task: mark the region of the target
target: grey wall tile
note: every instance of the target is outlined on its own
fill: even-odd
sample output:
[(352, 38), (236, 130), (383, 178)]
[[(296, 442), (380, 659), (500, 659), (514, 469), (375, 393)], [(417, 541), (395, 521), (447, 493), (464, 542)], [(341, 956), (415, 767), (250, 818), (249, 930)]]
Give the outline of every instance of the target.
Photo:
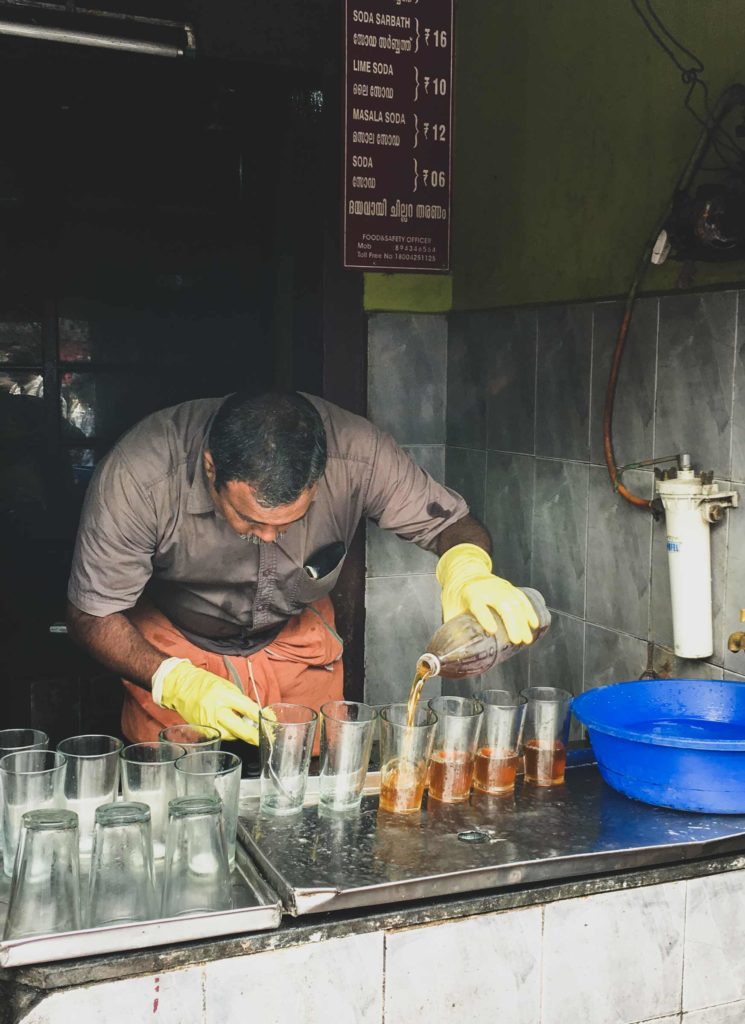
[(448, 445), (446, 452), (445, 480), (448, 486), (462, 495), (468, 503), (472, 514), (482, 521), (484, 517), (484, 501), (486, 481), (486, 453), (480, 450), (460, 448)]
[(466, 1020), (501, 1021), (511, 1024), (535, 1024), (540, 1018), (541, 908), (530, 908), (501, 914), (486, 915), (439, 925), (398, 931), (386, 936), (386, 973), (384, 1018), (387, 1024), (410, 1024), (418, 1020), (441, 1024), (462, 1024)]
[(676, 295), (660, 299), (660, 313), (655, 451), (657, 457), (684, 451), (691, 453), (695, 465), (724, 478), (730, 478), (731, 405), (737, 292), (731, 291), (692, 295)]
[(647, 643), (635, 637), (605, 629), (588, 623), (585, 632), (584, 691), (597, 687), (617, 682), (637, 679), (645, 669), (647, 660)]
[[(649, 615), (651, 540), (653, 519), (649, 512), (635, 508), (613, 491), (605, 467), (590, 467), (589, 528), (587, 562), (587, 601), (586, 616), (588, 621), (642, 637), (647, 636)], [(628, 472), (623, 479), (635, 493), (651, 498), (653, 494), (653, 474), (640, 472)]]
[[(407, 700), (417, 659), (426, 648), (428, 641), (442, 620), (439, 585), (434, 575), (413, 575), (415, 576), (374, 578), (367, 581), (365, 666), (365, 700), (376, 704)], [(435, 696), (439, 691), (439, 680), (428, 684), (427, 696)]]
[(449, 322), (447, 364), (447, 443), (455, 446), (478, 449), (486, 449), (486, 414), (487, 368), (490, 345), (488, 322), (482, 313), (455, 313), (450, 315)]
[(661, 676), (667, 678), (694, 679), (723, 679), (723, 668), (701, 659), (688, 659), (678, 658), (672, 649), (667, 647), (654, 646), (653, 669)]
[(680, 1008), (685, 912), (685, 882), (676, 882), (548, 904), (545, 909), (543, 939), (543, 1001), (542, 1024), (566, 1024), (571, 1021), (599, 1024), (630, 1024), (673, 1013)]
[[(727, 551), (726, 578), (722, 616), (723, 663), (725, 668), (733, 672), (745, 674), (745, 653), (734, 654), (727, 649), (727, 639), (731, 633), (745, 628), (740, 621), (740, 610), (745, 607), (745, 503), (740, 508), (727, 513)], [(745, 502), (745, 488), (739, 487), (741, 500)]]
[[(650, 625), (649, 638), (657, 643), (670, 647), (674, 646), (673, 626), (665, 520), (662, 518), (653, 525)], [(720, 665), (724, 663), (727, 619), (725, 608), (727, 582), (728, 540), (732, 523), (737, 524), (736, 517), (740, 514), (737, 510), (733, 513), (725, 513), (724, 520), (710, 529), (712, 588), (712, 609), (713, 653), (710, 659), (713, 663)], [(729, 490), (729, 483), (718, 481), (720, 490)]]
[(592, 311), (591, 305), (547, 307), (538, 311), (537, 383), (536, 396), (537, 413), (535, 447), (536, 455), (584, 461), (589, 458), (589, 417)]
[[(619, 466), (651, 457), (653, 448), (658, 304), (657, 298), (643, 298), (636, 303), (625, 345), (614, 405), (613, 432), (616, 457)], [(594, 308), (591, 409), (591, 462), (604, 466), (602, 428), (605, 394), (612, 356), (624, 307), (622, 302), (598, 303)]]
[(731, 475), (732, 479), (741, 482), (745, 482), (745, 293), (739, 291), (738, 297), (736, 357), (734, 367), (734, 392), (732, 433), (732, 466)]
[(484, 521), (491, 534), (493, 543), (493, 567), (496, 574), (508, 579), (516, 585), (527, 585), (531, 578), (532, 523), (534, 489), (534, 458), (527, 456), (488, 452), (487, 460), (486, 501)]
[(423, 314), (395, 314), (381, 313), (370, 316), (368, 324), (368, 416), (377, 426), (391, 433), (400, 444), (440, 444), (445, 442), (446, 378), (447, 352), (447, 321), (445, 315)]
[[(723, 673), (723, 678), (726, 680), (738, 682), (745, 682), (745, 675), (735, 673), (725, 670)], [(745, 671), (745, 665), (744, 668)]]
[(587, 509), (589, 466), (537, 459), (535, 489), (532, 550), (532, 585), (541, 591), (548, 605), (579, 617), (584, 617)]
[(745, 940), (745, 871), (740, 870), (688, 880), (683, 993), (683, 1011), (698, 1010), (716, 1003), (725, 1003), (745, 999), (745, 974), (742, 970), (742, 951)]
[(516, 694), (530, 685), (530, 667), (528, 649), (515, 655), (507, 661), (497, 665), (482, 675), (461, 679), (442, 679), (442, 692), (447, 695), (472, 696), (485, 689), (504, 689)]
[[(368, 522), (367, 527), (367, 576), (380, 576), (403, 575), (411, 573), (433, 573), (436, 562), (436, 556), (412, 543), (398, 538), (394, 532), (380, 529), (374, 522)], [(445, 482), (445, 445), (432, 445), (430, 446), (408, 446), (406, 450), (416, 463), (424, 469), (439, 482)]]
[[(584, 642), (585, 622), (551, 609), (552, 622), (548, 633), (530, 650), (529, 657), (530, 686), (551, 686), (566, 690), (575, 695), (582, 692), (583, 682)], [(582, 728), (576, 720), (572, 719), (569, 738), (571, 742), (582, 738)]]
[(682, 1024), (741, 1024), (745, 1019), (745, 1000), (738, 1001), (718, 1006), (712, 1006), (699, 1010), (691, 1011), (682, 1015)]
[(490, 341), (487, 364), (487, 447), (491, 449), (533, 454), (534, 447), (536, 340), (537, 328), (535, 311), (531, 309), (515, 309), (482, 314), (489, 318)]
[(575, 695), (581, 693), (583, 688), (583, 672), (585, 623), (581, 620), (551, 609), (552, 621), (550, 629), (538, 643), (529, 650), (530, 686), (549, 686), (565, 689)]

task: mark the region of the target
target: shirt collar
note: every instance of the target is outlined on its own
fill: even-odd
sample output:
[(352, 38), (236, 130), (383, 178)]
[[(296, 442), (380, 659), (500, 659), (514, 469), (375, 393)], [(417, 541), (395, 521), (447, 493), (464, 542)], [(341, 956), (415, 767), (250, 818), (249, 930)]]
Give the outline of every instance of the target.
[(209, 489), (204, 463), (204, 455), (207, 444), (206, 437), (198, 452), (186, 505), (187, 512), (194, 514), (200, 514), (216, 511)]

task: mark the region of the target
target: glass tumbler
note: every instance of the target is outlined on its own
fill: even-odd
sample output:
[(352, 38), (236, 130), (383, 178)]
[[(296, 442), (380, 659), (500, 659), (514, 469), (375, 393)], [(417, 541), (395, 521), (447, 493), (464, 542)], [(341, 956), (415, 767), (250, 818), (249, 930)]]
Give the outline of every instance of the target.
[(220, 750), (221, 734), (215, 727), (186, 724), (168, 726), (160, 731), (159, 738), (162, 742), (170, 742), (175, 743), (183, 747), (187, 753), (203, 750)]
[(122, 790), (125, 801), (146, 803), (150, 809), (154, 859), (162, 859), (165, 855), (165, 837), (168, 818), (168, 804), (176, 795), (176, 782), (175, 761), (185, 753), (184, 748), (177, 744), (161, 742), (142, 742), (125, 747), (121, 752), (122, 766)]
[(39, 730), (26, 728), (0, 730), (0, 758), (10, 753), (14, 753), (24, 750), (43, 750), (48, 748), (49, 738), (47, 734)]
[(88, 927), (97, 927), (152, 919), (158, 916), (154, 884), (150, 809), (147, 804), (136, 802), (117, 802), (100, 805), (96, 810), (88, 894)]
[[(48, 735), (42, 731), (29, 728), (12, 728), (0, 730), (0, 759), (8, 754), (26, 750), (42, 750), (47, 749), (49, 741)], [(2, 775), (0, 771), (0, 829), (2, 820)], [(0, 855), (2, 852), (2, 840), (0, 835)]]
[(475, 789), (490, 794), (510, 793), (514, 788), (521, 751), (522, 735), (527, 701), (524, 697), (517, 697), (505, 690), (493, 689), (480, 692), (477, 696), (484, 708), (476, 755), (473, 785)]
[(74, 812), (63, 809), (40, 809), (23, 813), (20, 822), (20, 838), (12, 878), (4, 939), (14, 939), (65, 931), (73, 931), (81, 928), (79, 881), (78, 819)]
[(380, 713), (380, 787), (379, 810), (397, 814), (415, 813), (420, 810), (438, 715), (432, 709), (418, 704), (414, 710), (412, 724), (408, 725), (408, 708), (406, 704), (394, 704), (382, 709)]
[(187, 754), (177, 760), (176, 765), (177, 796), (206, 796), (217, 795), (221, 802), (223, 826), (230, 868), (234, 867), (240, 791), (240, 784), (242, 761), (236, 754), (220, 751), (195, 751)]
[(346, 810), (359, 806), (366, 777), (378, 712), (367, 704), (349, 701), (339, 700), (325, 703), (321, 708), (320, 725), (320, 759), (319, 804), (334, 810)]
[(64, 807), (64, 782), (66, 763), (64, 755), (56, 751), (30, 749), (5, 755), (0, 761), (0, 776), (2, 780), (3, 814), (3, 865), (5, 876), (10, 877), (13, 872), (15, 856), (20, 834), (22, 816), (29, 811), (50, 808), (60, 809)]
[(67, 759), (64, 790), (66, 807), (78, 813), (80, 847), (81, 855), (88, 856), (92, 850), (95, 811), (99, 805), (113, 802), (118, 794), (120, 762), (120, 755), (123, 745), (119, 739), (107, 735), (92, 734), (66, 738), (56, 747)]
[(429, 796), (442, 802), (453, 803), (468, 801), (474, 773), (476, 748), (483, 715), (483, 705), (477, 699), (446, 696), (430, 699), (429, 706), (437, 715), (438, 719), (429, 769)]
[(260, 711), (261, 794), (260, 810), (276, 815), (294, 814), (302, 808), (306, 790), (309, 767), (318, 716), (317, 712), (305, 706), (286, 703), (276, 703), (267, 706)]
[(164, 885), (162, 903), (162, 917), (171, 917), (231, 909), (231, 887), (226, 845), (223, 831), (220, 801), (216, 796), (179, 797), (170, 802), (166, 849)]
[(525, 782), (544, 787), (562, 784), (565, 778), (566, 755), (571, 714), (572, 695), (568, 691), (550, 687), (530, 687), (520, 694), (527, 699), (524, 730)]

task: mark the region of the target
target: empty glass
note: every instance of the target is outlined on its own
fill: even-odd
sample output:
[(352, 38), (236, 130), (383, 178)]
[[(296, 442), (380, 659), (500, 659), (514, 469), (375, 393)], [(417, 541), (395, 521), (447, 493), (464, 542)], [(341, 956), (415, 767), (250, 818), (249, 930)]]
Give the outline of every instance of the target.
[(466, 802), (469, 797), (474, 772), (476, 747), (483, 714), (483, 705), (477, 699), (448, 696), (435, 698), (429, 701), (429, 706), (437, 715), (438, 719), (429, 769), (429, 796), (442, 802), (453, 803)]
[(302, 807), (305, 795), (309, 767), (318, 714), (308, 707), (286, 703), (276, 703), (261, 709), (260, 717), (261, 792), (260, 810), (276, 815), (284, 815), (298, 812)]
[(25, 750), (40, 750), (47, 749), (49, 742), (49, 736), (43, 731), (27, 728), (0, 730), (0, 759), (7, 754)]
[(414, 813), (420, 810), (438, 715), (429, 708), (418, 704), (414, 711), (412, 725), (408, 725), (408, 709), (406, 704), (394, 704), (382, 709), (380, 713), (380, 791), (379, 806), (380, 810), (398, 814)]
[(95, 809), (100, 805), (113, 802), (118, 794), (120, 753), (123, 745), (119, 739), (107, 735), (91, 734), (67, 738), (59, 743), (57, 748), (67, 759), (64, 790), (66, 807), (78, 813), (80, 846), (81, 854), (89, 855), (92, 847)]
[[(49, 739), (48, 735), (42, 731), (29, 728), (13, 728), (0, 730), (0, 759), (8, 754), (26, 750), (42, 750), (48, 747)], [(2, 819), (2, 775), (0, 771), (0, 822)], [(2, 851), (2, 841), (0, 836), (0, 854)]]
[(25, 812), (20, 819), (20, 838), (11, 885), (8, 910), (3, 939), (14, 939), (79, 929), (81, 925), (79, 881), (78, 821), (76, 813), (63, 809), (42, 809)]
[(475, 789), (492, 795), (513, 791), (521, 751), (522, 733), (526, 707), (526, 698), (515, 696), (508, 691), (498, 689), (484, 690), (476, 696), (484, 707), (475, 761), (473, 785)]
[(223, 826), (230, 868), (234, 867), (242, 762), (236, 754), (220, 751), (196, 751), (179, 758), (176, 763), (177, 789), (178, 796), (205, 796), (216, 795), (221, 799)]
[(46, 808), (64, 808), (64, 780), (66, 761), (65, 756), (56, 751), (29, 749), (5, 755), (0, 761), (0, 776), (2, 780), (3, 814), (3, 868), (6, 876), (12, 876), (16, 850), (18, 845), (22, 817), (26, 812)]
[(319, 801), (321, 805), (334, 810), (345, 810), (359, 806), (366, 776), (377, 717), (377, 710), (363, 703), (339, 700), (325, 703), (321, 708)]
[(183, 747), (187, 753), (203, 750), (220, 750), (221, 735), (218, 729), (208, 726), (185, 724), (168, 726), (160, 731), (159, 738), (162, 742), (170, 742), (175, 743)]
[(88, 925), (93, 927), (153, 919), (158, 915), (154, 887), (150, 810), (146, 804), (137, 802), (120, 802), (100, 805), (95, 811), (95, 827), (89, 884)]
[(159, 859), (165, 855), (165, 837), (168, 818), (168, 804), (176, 795), (176, 782), (175, 761), (185, 753), (184, 748), (177, 744), (162, 742), (142, 742), (125, 747), (121, 752), (122, 764), (122, 790), (125, 801), (146, 803), (150, 809), (154, 858)]
[(520, 694), (527, 699), (527, 704), (523, 737), (525, 761), (525, 782), (540, 786), (549, 786), (563, 784), (565, 776), (566, 754), (571, 714), (572, 695), (568, 691), (550, 687), (530, 687)]
[(164, 885), (162, 903), (162, 917), (170, 917), (231, 909), (231, 887), (226, 845), (223, 831), (220, 801), (216, 796), (180, 797), (170, 802), (166, 849)]

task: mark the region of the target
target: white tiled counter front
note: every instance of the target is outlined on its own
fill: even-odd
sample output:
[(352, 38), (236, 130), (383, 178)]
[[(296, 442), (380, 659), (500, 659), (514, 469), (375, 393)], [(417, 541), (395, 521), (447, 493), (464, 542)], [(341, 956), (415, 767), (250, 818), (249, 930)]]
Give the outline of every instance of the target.
[(732, 1024), (745, 1023), (745, 870), (727, 870), (699, 865), (699, 876), (646, 884), (613, 879), (616, 889), (572, 898), (539, 900), (534, 905), (447, 920), (447, 906), (439, 921), (408, 927), (404, 907), (379, 928), (369, 917), (345, 921), (346, 934), (329, 937), (329, 923), (319, 918), (317, 930), (306, 922), (301, 941), (293, 945), (291, 929), (261, 952), (211, 958), (185, 968), (31, 994), (24, 1001), (23, 990), (0, 1008), (0, 1022), (30, 1024), (287, 1024), (460, 1024), (471, 1019), (494, 1024)]

